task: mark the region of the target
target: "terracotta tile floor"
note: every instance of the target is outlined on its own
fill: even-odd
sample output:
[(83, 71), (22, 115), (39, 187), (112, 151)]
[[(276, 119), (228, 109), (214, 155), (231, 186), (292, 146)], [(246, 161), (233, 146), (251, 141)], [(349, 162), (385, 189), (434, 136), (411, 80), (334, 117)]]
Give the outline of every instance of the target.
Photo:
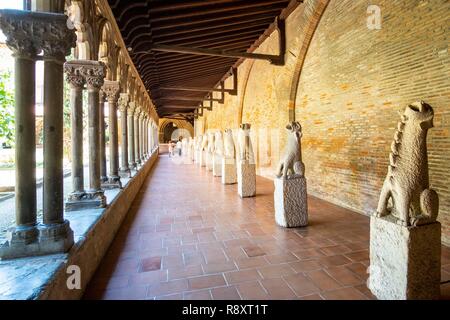
[[(255, 198), (240, 199), (235, 185), (225, 186), (207, 170), (194, 165), (175, 164), (166, 155), (162, 155), (133, 204), (129, 213), (115, 239), (87, 289), (85, 299), (323, 299), (374, 299), (366, 286), (368, 260), (369, 232), (369, 218), (312, 197), (308, 198), (309, 204), (310, 224), (307, 228), (295, 229), (286, 229), (275, 226), (273, 209), (273, 183), (267, 179), (257, 177), (257, 194)], [(445, 247), (442, 254), (443, 280), (450, 280), (450, 250)], [(441, 286), (443, 298), (450, 298), (450, 283)]]

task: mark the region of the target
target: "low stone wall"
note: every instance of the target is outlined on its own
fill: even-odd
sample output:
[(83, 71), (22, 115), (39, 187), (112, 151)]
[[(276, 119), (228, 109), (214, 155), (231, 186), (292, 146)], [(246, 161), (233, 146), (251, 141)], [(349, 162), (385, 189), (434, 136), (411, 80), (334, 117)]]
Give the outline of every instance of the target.
[[(84, 291), (108, 249), (121, 225), (132, 203), (142, 186), (158, 157), (158, 151), (157, 149), (146, 163), (125, 187), (117, 197), (105, 211), (100, 218), (86, 233), (84, 239), (79, 240), (70, 251), (66, 261), (60, 265), (53, 276), (35, 298), (38, 299), (80, 299), (83, 295)], [(81, 271), (81, 289), (76, 289), (70, 290), (67, 286), (67, 279), (71, 275), (67, 273), (67, 266), (75, 265), (79, 267)]]

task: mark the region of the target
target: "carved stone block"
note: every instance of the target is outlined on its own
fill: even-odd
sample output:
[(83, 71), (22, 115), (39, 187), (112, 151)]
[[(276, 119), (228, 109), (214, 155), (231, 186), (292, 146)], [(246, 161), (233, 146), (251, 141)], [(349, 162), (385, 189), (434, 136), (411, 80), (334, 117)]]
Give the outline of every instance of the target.
[(247, 197), (252, 197), (256, 195), (256, 167), (254, 163), (249, 163), (246, 161), (242, 162), (239, 162), (237, 167), (238, 191), (239, 194), (242, 198)]
[(283, 227), (302, 227), (308, 225), (307, 187), (306, 179), (301, 176), (296, 177), (292, 177), (288, 179), (276, 178), (274, 180), (275, 189), (274, 194), (275, 220), (277, 224)]
[(222, 156), (217, 154), (214, 154), (213, 157), (213, 176), (217, 177), (221, 177), (222, 175)]
[(208, 171), (212, 171), (213, 169), (213, 154), (211, 152), (207, 151), (206, 154), (206, 167)]
[(237, 183), (237, 175), (236, 170), (237, 172), (236, 164), (234, 159), (222, 159), (222, 184), (233, 184)]
[(441, 242), (441, 224), (437, 222), (421, 226), (411, 227), (402, 226), (396, 223), (396, 217), (388, 216), (381, 218), (372, 215), (370, 225), (370, 275), (368, 283), (369, 288), (378, 299), (387, 300), (426, 299), (438, 299), (440, 295)]
[(200, 149), (199, 154), (199, 160), (198, 162), (200, 167), (206, 167), (206, 163), (207, 161), (206, 156), (207, 152), (205, 151), (201, 151)]

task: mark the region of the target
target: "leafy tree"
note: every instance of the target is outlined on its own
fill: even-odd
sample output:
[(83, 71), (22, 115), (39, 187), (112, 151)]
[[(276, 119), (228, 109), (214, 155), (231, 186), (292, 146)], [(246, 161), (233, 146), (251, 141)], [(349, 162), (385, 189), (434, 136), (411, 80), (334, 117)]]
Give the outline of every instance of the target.
[(14, 111), (14, 107), (15, 103), (14, 98), (14, 91), (8, 87), (11, 77), (11, 71), (4, 71), (0, 73), (0, 142), (4, 143), (9, 146), (13, 146), (14, 142), (15, 118)]

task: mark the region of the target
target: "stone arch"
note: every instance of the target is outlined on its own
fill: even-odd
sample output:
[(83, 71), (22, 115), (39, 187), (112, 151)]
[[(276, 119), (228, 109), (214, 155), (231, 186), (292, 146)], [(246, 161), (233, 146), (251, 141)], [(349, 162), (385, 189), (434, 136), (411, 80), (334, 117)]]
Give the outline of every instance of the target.
[(113, 57), (115, 48), (114, 45), (112, 37), (111, 39), (112, 32), (112, 28), (110, 22), (105, 18), (100, 18), (98, 26), (98, 39), (97, 46), (98, 60), (104, 62), (107, 68), (107, 73), (106, 80), (114, 80), (115, 76), (114, 71), (114, 61)]
[(90, 60), (95, 59), (95, 44), (92, 25), (92, 11), (90, 7), (90, 3), (86, 3), (85, 1), (76, 0), (68, 1), (66, 3), (66, 13), (68, 16), (76, 31), (77, 39), (77, 44), (75, 50), (75, 58), (82, 60)]
[(163, 138), (165, 129), (170, 123), (174, 123), (178, 128), (187, 130), (193, 138), (194, 134), (194, 129), (192, 125), (192, 124), (185, 120), (172, 119), (162, 118), (164, 119), (159, 119), (159, 128), (158, 133), (160, 142), (164, 142), (161, 139)]
[(291, 82), (288, 106), (289, 121), (295, 121), (295, 112), (297, 92), (301, 74), (307, 53), (315, 33), (322, 17), (330, 1), (331, 0), (317, 0), (315, 6), (315, 7), (305, 31), (305, 37), (301, 47), (298, 54), (297, 60)]

